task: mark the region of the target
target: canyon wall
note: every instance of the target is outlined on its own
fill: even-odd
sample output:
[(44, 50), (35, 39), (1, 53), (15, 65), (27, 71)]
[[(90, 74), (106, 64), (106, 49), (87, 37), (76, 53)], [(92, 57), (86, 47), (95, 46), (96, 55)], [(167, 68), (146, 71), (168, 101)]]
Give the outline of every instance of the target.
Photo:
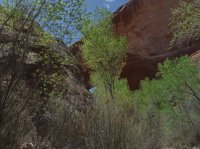
[(155, 76), (157, 69), (157, 64), (164, 61), (166, 58), (170, 58), (175, 57), (186, 54), (191, 54), (197, 50), (197, 46), (191, 49), (186, 48), (184, 49), (180, 49), (176, 48), (169, 50), (169, 42), (171, 39), (171, 35), (169, 25), (171, 14), (171, 9), (179, 5), (180, 0), (133, 0), (120, 7), (114, 14), (114, 20), (115, 32), (119, 35), (123, 35), (127, 37), (128, 41), (127, 62), (121, 76), (128, 79), (129, 85), (131, 89), (135, 89), (139, 87), (140, 81), (146, 77), (152, 78)]
[[(132, 0), (120, 7), (114, 14), (113, 25), (114, 23), (114, 30), (117, 35), (121, 35), (126, 36), (128, 40), (127, 55), (127, 61), (125, 66), (121, 75), (122, 78), (127, 78), (129, 85), (132, 90), (139, 88), (140, 81), (147, 77), (154, 78), (157, 71), (157, 67), (158, 63), (162, 63), (166, 58), (172, 58), (187, 54), (190, 55), (196, 52), (200, 47), (198, 43), (194, 45), (189, 47), (185, 46), (181, 48), (174, 47), (173, 49), (169, 49), (169, 43), (172, 37), (169, 26), (171, 15), (171, 9), (177, 7), (181, 0)], [(89, 81), (89, 70), (84, 66), (83, 61), (80, 55), (80, 42), (70, 50), (80, 61), (80, 67), (82, 70), (87, 88), (90, 88)]]

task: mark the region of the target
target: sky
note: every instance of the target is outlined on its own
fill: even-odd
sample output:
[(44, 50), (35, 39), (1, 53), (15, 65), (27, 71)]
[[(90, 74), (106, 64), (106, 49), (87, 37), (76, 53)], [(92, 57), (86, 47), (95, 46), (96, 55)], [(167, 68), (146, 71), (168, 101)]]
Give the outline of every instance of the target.
[[(96, 7), (101, 7), (106, 8), (113, 12), (117, 10), (119, 7), (129, 1), (127, 0), (86, 0), (88, 5), (88, 12), (92, 12)], [(0, 2), (1, 4), (3, 0), (0, 0)]]
[[(127, 0), (86, 0), (87, 2), (87, 10), (88, 12), (92, 12), (96, 7), (105, 8), (106, 8), (112, 12), (114, 12), (121, 6), (127, 2), (129, 1)], [(1, 4), (3, 0), (0, 0), (0, 4)]]
[(88, 12), (92, 12), (96, 7), (103, 7), (108, 9), (113, 12), (116, 11), (119, 7), (129, 1), (127, 0), (87, 0), (88, 8)]

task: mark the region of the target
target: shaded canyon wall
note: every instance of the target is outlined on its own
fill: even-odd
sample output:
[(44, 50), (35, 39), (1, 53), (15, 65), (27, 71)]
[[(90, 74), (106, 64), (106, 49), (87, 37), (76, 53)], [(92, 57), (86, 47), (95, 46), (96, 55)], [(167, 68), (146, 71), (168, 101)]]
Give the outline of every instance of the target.
[[(157, 65), (162, 62), (167, 58), (171, 58), (176, 57), (187, 54), (189, 55), (200, 49), (199, 43), (196, 47), (184, 48), (175, 48), (168, 50), (168, 46), (171, 39), (171, 35), (169, 27), (171, 9), (177, 6), (180, 0), (133, 0), (122, 6), (114, 13), (114, 17), (113, 21), (114, 25), (114, 29), (117, 35), (122, 35), (126, 36), (128, 40), (127, 62), (120, 77), (128, 78), (128, 82), (131, 89), (137, 89), (141, 80), (145, 79), (145, 77), (154, 78), (157, 71)], [(77, 54), (80, 48), (80, 43), (71, 50), (74, 55), (81, 61), (80, 66), (82, 69), (87, 87), (89, 88), (89, 70), (84, 66), (83, 61), (80, 57), (80, 54)]]
[(171, 58), (186, 54), (191, 54), (197, 50), (197, 48), (189, 49), (181, 49), (175, 48), (168, 51), (169, 42), (171, 39), (171, 35), (169, 25), (171, 14), (171, 9), (177, 6), (180, 0), (133, 0), (128, 3), (120, 7), (114, 14), (114, 18), (115, 32), (119, 35), (123, 35), (127, 37), (128, 41), (127, 62), (121, 76), (128, 79), (129, 85), (131, 89), (135, 89), (139, 87), (139, 84), (141, 80), (145, 79), (145, 77), (153, 78), (157, 71), (157, 65), (162, 62), (167, 58)]

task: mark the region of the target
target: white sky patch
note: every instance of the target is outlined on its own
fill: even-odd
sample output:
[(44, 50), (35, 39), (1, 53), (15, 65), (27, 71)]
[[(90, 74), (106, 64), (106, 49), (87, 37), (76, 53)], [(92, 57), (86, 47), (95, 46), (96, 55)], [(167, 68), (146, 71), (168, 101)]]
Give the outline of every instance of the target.
[(108, 9), (112, 6), (109, 5), (117, 0), (105, 0), (104, 6)]
[(115, 2), (115, 0), (104, 0), (107, 2)]
[(104, 3), (104, 5), (108, 10), (110, 7), (111, 6), (107, 3)]

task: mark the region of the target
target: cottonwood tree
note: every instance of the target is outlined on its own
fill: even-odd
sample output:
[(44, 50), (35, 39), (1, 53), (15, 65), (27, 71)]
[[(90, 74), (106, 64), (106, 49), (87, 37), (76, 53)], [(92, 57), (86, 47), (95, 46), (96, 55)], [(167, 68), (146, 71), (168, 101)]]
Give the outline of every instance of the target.
[[(197, 136), (200, 130), (198, 126), (199, 122), (199, 118), (200, 90), (200, 82), (199, 73), (196, 64), (192, 62), (190, 58), (184, 55), (183, 57), (172, 60), (167, 60), (162, 64), (159, 65), (159, 71), (157, 74), (158, 79), (148, 80), (150, 79), (142, 80), (140, 90), (135, 91), (134, 96), (134, 100), (137, 101), (137, 106), (140, 111), (146, 114), (148, 110), (152, 108), (160, 115), (161, 115), (167, 119), (164, 123), (171, 132), (178, 137), (182, 137), (187, 134), (186, 138), (192, 135), (194, 132)], [(180, 133), (180, 136), (176, 135)]]
[(112, 14), (107, 11), (108, 10), (102, 9), (97, 9), (94, 13), (90, 18), (90, 19), (85, 21), (83, 29), (83, 44), (82, 51), (83, 55), (86, 65), (92, 69), (92, 73), (93, 83), (97, 85), (98, 80), (102, 80), (105, 92), (107, 92), (108, 98), (113, 99), (114, 99), (115, 93), (114, 94), (115, 88), (115, 83), (118, 78), (119, 80), (119, 76), (121, 72), (126, 55), (127, 47), (126, 49), (127, 42), (126, 38), (121, 36), (116, 36), (114, 32), (113, 31), (112, 18)]

